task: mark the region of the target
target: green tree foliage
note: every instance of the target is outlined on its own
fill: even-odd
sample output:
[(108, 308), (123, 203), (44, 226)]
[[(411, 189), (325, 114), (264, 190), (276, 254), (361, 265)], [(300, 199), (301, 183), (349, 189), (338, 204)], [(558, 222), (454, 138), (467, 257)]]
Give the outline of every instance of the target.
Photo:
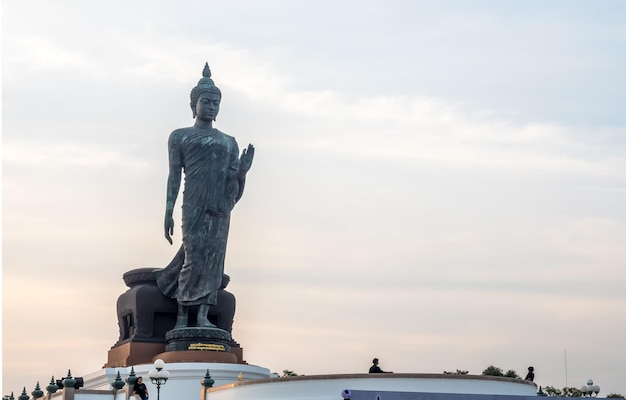
[(545, 386), (543, 389), (543, 390), (547, 396), (552, 396), (550, 397), (558, 396), (562, 396), (562, 391), (553, 387), (554, 386)]
[(555, 397), (553, 396), (562, 397), (582, 397), (582, 393), (579, 389), (572, 387), (565, 387), (562, 389), (557, 389), (551, 386), (546, 386), (543, 390), (548, 396)]
[(504, 375), (505, 377), (521, 379), (522, 378), (518, 375), (517, 374), (515, 370), (508, 370)]
[(612, 393), (608, 395), (607, 394), (607, 398), (624, 398), (624, 395), (617, 393)]
[(563, 396), (568, 397), (582, 397), (582, 393), (580, 390), (580, 389), (572, 387), (564, 387), (562, 391), (563, 391)]
[(442, 372), (445, 374), (458, 375), (467, 375), (469, 371), (464, 370), (460, 370), (458, 368), (455, 372), (447, 371)]
[(485, 369), (482, 373), (482, 375), (489, 376), (493, 376), (506, 377), (520, 379), (522, 378), (517, 374), (515, 370), (508, 370), (505, 374), (502, 369), (491, 365)]
[(296, 376), (300, 376), (298, 374), (293, 371), (289, 370), (283, 370), (282, 378), (283, 377)]
[(494, 366), (492, 365), (491, 365), (485, 369), (482, 373), (482, 375), (491, 376), (504, 376), (502, 369)]

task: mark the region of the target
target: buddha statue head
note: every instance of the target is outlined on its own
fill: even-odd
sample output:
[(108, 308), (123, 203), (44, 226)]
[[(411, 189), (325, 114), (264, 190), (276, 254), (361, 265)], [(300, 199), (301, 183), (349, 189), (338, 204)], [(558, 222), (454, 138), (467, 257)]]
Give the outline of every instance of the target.
[(190, 97), (190, 105), (194, 119), (196, 116), (196, 107), (199, 97), (204, 94), (209, 94), (213, 96), (217, 96), (221, 101), (221, 92), (219, 88), (215, 86), (214, 82), (211, 78), (211, 72), (207, 62), (205, 65), (202, 73), (203, 77), (199, 80), (197, 85), (191, 90)]

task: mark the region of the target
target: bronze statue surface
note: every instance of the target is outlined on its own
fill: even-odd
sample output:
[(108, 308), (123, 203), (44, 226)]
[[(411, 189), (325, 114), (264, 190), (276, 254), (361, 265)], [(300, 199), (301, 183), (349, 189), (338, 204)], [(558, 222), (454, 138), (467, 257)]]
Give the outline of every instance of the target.
[(173, 130), (168, 139), (169, 169), (164, 227), (166, 239), (171, 243), (174, 230), (173, 211), (181, 184), (181, 174), (185, 174), (182, 210), (182, 248), (166, 268), (156, 272), (158, 288), (166, 295), (176, 299), (178, 304), (178, 314), (175, 329), (188, 327), (188, 308), (198, 306), (197, 327), (215, 327), (207, 318), (210, 305), (215, 305), (222, 280), (231, 211), (243, 193), (246, 175), (251, 166), (254, 155), (254, 148), (251, 144), (239, 155), (238, 145), (234, 138), (214, 128), (213, 124), (219, 111), (221, 92), (213, 83), (208, 63), (203, 70), (203, 77), (191, 91), (191, 107), (195, 121), (194, 126)]

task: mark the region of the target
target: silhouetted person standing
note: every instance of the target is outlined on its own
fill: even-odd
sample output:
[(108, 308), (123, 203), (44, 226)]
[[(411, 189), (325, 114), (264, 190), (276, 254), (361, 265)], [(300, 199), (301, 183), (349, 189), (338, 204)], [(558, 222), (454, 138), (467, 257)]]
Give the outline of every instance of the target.
[(534, 371), (534, 367), (530, 366), (529, 368), (528, 366), (528, 373), (525, 378), (526, 381), (534, 381), (534, 375), (535, 377)]
[(372, 362), (374, 364), (370, 367), (369, 372), (370, 373), (390, 373), (392, 372), (387, 372), (382, 370), (378, 365), (379, 361), (378, 358), (374, 358)]

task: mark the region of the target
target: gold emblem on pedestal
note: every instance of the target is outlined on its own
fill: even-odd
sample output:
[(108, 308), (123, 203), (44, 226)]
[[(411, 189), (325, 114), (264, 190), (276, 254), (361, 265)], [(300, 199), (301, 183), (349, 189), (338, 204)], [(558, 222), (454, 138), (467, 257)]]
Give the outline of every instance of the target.
[(188, 350), (212, 351), (222, 351), (222, 352), (226, 351), (224, 345), (215, 344), (197, 343), (193, 343), (189, 345)]

